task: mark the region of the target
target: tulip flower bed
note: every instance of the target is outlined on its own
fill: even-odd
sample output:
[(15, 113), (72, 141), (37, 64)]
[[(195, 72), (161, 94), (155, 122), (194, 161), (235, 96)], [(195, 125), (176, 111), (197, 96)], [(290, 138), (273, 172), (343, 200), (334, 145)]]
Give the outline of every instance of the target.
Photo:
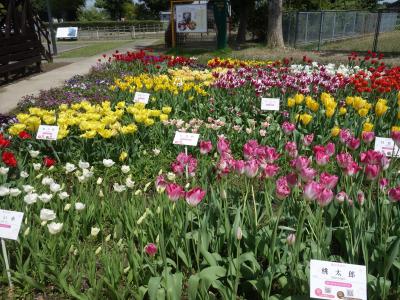
[[(296, 65), (287, 59), (278, 62), (213, 59), (206, 65), (199, 65), (195, 58), (158, 56), (148, 52), (140, 51), (103, 58), (88, 76), (71, 78), (62, 88), (44, 92), (38, 97), (29, 96), (20, 103), (21, 112), (13, 118), (2, 118), (0, 182), (0, 208), (25, 212), (18, 242), (7, 242), (15, 294), (21, 298), (41, 294), (60, 298), (101, 299), (284, 299), (295, 295), (308, 300), (310, 259), (316, 259), (366, 265), (368, 274), (368, 299), (398, 299), (400, 295), (400, 162), (396, 147), (392, 157), (373, 150), (376, 137), (391, 137), (400, 148), (400, 68), (381, 65), (379, 57), (357, 61), (352, 54), (347, 66), (323, 65), (307, 60)], [(200, 133), (199, 146), (185, 148), (172, 143), (176, 131)], [(35, 140), (36, 131), (41, 124), (59, 126), (58, 139), (54, 141)], [(261, 97), (280, 97), (280, 111), (264, 111), (260, 109)], [(148, 104), (133, 103), (135, 91), (151, 93)], [(0, 288), (6, 291), (7, 277), (1, 260)]]

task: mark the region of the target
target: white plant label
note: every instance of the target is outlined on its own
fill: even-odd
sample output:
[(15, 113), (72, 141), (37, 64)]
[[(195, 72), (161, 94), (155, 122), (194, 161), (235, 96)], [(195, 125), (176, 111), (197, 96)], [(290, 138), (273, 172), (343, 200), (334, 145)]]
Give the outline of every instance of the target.
[(261, 101), (261, 110), (270, 111), (279, 111), (280, 107), (280, 99), (278, 98), (262, 98)]
[(15, 211), (3, 210), (0, 209), (0, 238), (15, 240), (17, 240), (21, 225), (23, 217), (23, 213)]
[(179, 145), (192, 146), (196, 146), (198, 142), (200, 134), (183, 132), (176, 131), (175, 136), (173, 142), (173, 144)]
[(363, 300), (367, 300), (367, 276), (366, 267), (362, 265), (357, 265), (333, 262), (317, 260), (310, 260), (310, 297), (320, 299), (342, 299)]
[(57, 138), (59, 130), (59, 126), (40, 125), (37, 132), (36, 139), (41, 140), (57, 140)]
[(137, 102), (147, 104), (149, 101), (150, 94), (149, 93), (137, 92), (136, 91), (134, 98), (134, 102)]
[(374, 150), (379, 152), (383, 152), (386, 156), (395, 157), (400, 157), (400, 152), (399, 148), (395, 145), (393, 139), (390, 138), (376, 137), (375, 141)]

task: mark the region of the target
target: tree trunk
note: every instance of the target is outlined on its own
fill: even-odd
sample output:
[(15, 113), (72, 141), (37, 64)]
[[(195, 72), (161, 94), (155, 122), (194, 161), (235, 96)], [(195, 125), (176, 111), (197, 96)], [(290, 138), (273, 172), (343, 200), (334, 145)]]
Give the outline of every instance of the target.
[(284, 48), (283, 34), (282, 27), (282, 0), (269, 0), (268, 9), (268, 31), (267, 33), (268, 47), (273, 48)]
[(249, 15), (250, 3), (248, 3), (253, 1), (244, 1), (242, 0), (240, 3), (239, 25), (236, 41), (239, 44), (244, 43), (246, 42), (247, 24), (248, 19)]

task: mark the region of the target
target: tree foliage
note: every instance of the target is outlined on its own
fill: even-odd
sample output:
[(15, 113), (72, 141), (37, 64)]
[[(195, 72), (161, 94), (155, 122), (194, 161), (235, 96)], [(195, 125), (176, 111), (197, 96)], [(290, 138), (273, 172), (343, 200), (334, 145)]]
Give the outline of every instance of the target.
[(95, 7), (106, 10), (110, 16), (111, 20), (119, 20), (124, 17), (124, 5), (127, 3), (133, 3), (129, 0), (96, 0), (95, 3)]
[[(140, 2), (139, 9), (141, 13), (147, 16), (147, 18), (159, 19), (159, 15), (161, 11), (165, 11), (169, 10), (170, 1), (166, 0), (139, 0)], [(140, 16), (140, 14), (137, 15)]]
[[(76, 20), (78, 13), (79, 9), (84, 6), (86, 0), (49, 0), (53, 17), (59, 19), (61, 18), (65, 20)], [(32, 4), (34, 8), (39, 15), (43, 20), (48, 20), (47, 9), (47, 5), (46, 0), (32, 0)]]

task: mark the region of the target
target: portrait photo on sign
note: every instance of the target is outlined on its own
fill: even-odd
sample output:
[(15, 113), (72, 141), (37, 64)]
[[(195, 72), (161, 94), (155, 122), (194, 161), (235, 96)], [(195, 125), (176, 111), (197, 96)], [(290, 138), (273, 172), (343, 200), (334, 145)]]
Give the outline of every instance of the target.
[(177, 32), (207, 32), (207, 6), (203, 4), (195, 4), (191, 5), (176, 5), (176, 12)]

